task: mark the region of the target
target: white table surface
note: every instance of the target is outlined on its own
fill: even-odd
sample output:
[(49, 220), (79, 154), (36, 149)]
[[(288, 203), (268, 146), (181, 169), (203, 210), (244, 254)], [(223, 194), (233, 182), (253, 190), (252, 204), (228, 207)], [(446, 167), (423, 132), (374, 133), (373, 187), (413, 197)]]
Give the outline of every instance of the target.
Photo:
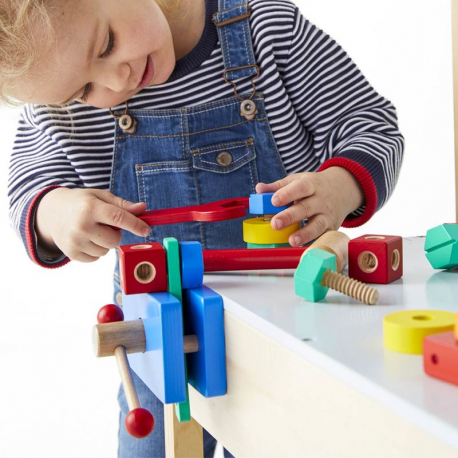
[(436, 271), (429, 264), (424, 254), (424, 237), (404, 238), (404, 277), (388, 285), (376, 285), (381, 295), (377, 305), (367, 306), (330, 289), (325, 300), (317, 303), (307, 302), (294, 294), (293, 270), (261, 271), (206, 274), (204, 283), (223, 296), (225, 310), (294, 352), (386, 406), (448, 444), (458, 448), (458, 387), (430, 377), (423, 372), (422, 356), (397, 353), (384, 348), (383, 339), (383, 316), (400, 310), (431, 309), (458, 311), (458, 270), (448, 271)]

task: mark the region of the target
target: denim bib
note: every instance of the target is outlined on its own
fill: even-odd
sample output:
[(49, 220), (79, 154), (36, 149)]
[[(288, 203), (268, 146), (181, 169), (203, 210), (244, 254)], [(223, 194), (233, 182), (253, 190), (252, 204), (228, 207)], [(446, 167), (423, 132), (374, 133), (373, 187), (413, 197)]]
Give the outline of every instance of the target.
[[(185, 107), (161, 110), (129, 110), (128, 114), (137, 121), (135, 134), (126, 132), (116, 123), (115, 138), (110, 191), (114, 194), (133, 202), (145, 201), (149, 210), (164, 209), (175, 207), (198, 205), (229, 198), (246, 197), (255, 192), (255, 185), (261, 181), (267, 183), (283, 178), (286, 173), (266, 115), (263, 93), (256, 92), (254, 80), (260, 72), (254, 57), (249, 20), (250, 8), (247, 3), (240, 4), (240, 0), (219, 0), (219, 10), (212, 19), (217, 29), (225, 67), (222, 78), (234, 87), (234, 96), (191, 107)], [(164, 237), (174, 237), (181, 241), (201, 241), (203, 249), (244, 248), (241, 218), (229, 221), (208, 223), (195, 222), (152, 227), (148, 238), (139, 237), (123, 230), (121, 245), (157, 241), (161, 243)], [(252, 80), (253, 92), (237, 93), (237, 81), (246, 81), (247, 77)]]

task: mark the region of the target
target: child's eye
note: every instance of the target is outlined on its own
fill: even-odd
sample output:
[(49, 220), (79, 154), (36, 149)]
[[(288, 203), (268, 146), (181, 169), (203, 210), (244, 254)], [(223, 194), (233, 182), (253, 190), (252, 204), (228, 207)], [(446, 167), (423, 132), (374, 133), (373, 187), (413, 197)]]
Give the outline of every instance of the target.
[(115, 33), (110, 29), (109, 32), (109, 40), (107, 48), (104, 53), (103, 53), (99, 56), (102, 58), (106, 58), (110, 56), (113, 51), (116, 37)]
[[(110, 29), (109, 32), (109, 40), (107, 48), (104, 52), (104, 53), (99, 56), (102, 58), (106, 58), (110, 56), (113, 51), (116, 37), (114, 32)], [(87, 99), (92, 89), (92, 87), (91, 83), (89, 83), (85, 85), (84, 89), (83, 94), (80, 98), (81, 101), (85, 103), (87, 102)]]

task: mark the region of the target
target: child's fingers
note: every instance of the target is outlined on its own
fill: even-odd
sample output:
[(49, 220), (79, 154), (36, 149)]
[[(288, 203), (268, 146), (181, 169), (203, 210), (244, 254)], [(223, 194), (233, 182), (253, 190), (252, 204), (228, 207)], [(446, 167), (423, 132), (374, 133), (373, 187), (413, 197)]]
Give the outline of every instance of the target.
[(105, 202), (116, 206), (132, 213), (139, 214), (143, 213), (146, 209), (146, 202), (132, 202), (117, 196), (108, 191), (104, 190), (100, 190), (96, 189), (94, 193), (99, 199)]
[(278, 188), (279, 190), (278, 186), (275, 186), (275, 183), (265, 184), (267, 183), (258, 183), (255, 188), (256, 193), (264, 193), (275, 192)]
[(121, 241), (122, 236), (120, 231), (114, 229), (102, 224), (97, 224), (96, 227), (91, 236), (91, 241), (99, 246), (107, 249), (111, 249), (117, 247)]
[(285, 210), (272, 217), (271, 224), (274, 229), (279, 230), (305, 219), (309, 219), (318, 214), (322, 209), (322, 201), (318, 198), (313, 196), (308, 198), (300, 200), (296, 203)]
[(258, 183), (255, 188), (256, 192), (258, 193), (262, 193), (275, 192), (293, 181), (298, 179), (299, 178), (299, 174), (293, 174), (274, 182), (270, 183)]
[(277, 191), (275, 193), (272, 197), (272, 204), (275, 206), (282, 206), (314, 195), (316, 190), (315, 185), (313, 181), (305, 178), (300, 178), (302, 179), (297, 179), (288, 184)]
[(150, 231), (150, 227), (147, 223), (133, 215), (133, 214), (115, 205), (101, 203), (101, 204), (95, 206), (94, 209), (93, 217), (96, 222), (126, 230), (140, 237), (145, 237), (149, 235)]
[(322, 235), (325, 231), (329, 229), (329, 223), (327, 217), (323, 214), (318, 214), (309, 220), (306, 226), (302, 228), (294, 233), (289, 237), (289, 242), (291, 246), (295, 247), (303, 245), (317, 238)]
[(142, 202), (138, 202), (140, 203), (133, 203), (131, 207), (126, 208), (126, 210), (133, 214), (133, 215), (138, 216), (144, 213), (145, 213), (147, 206), (146, 208), (146, 203)]
[(106, 248), (98, 245), (90, 241), (88, 241), (88, 243), (82, 248), (82, 252), (90, 257), (99, 258), (106, 255), (109, 251), (110, 250)]
[(72, 261), (76, 261), (85, 263), (89, 263), (97, 261), (100, 257), (95, 257), (78, 250), (73, 250), (75, 251), (64, 252)]

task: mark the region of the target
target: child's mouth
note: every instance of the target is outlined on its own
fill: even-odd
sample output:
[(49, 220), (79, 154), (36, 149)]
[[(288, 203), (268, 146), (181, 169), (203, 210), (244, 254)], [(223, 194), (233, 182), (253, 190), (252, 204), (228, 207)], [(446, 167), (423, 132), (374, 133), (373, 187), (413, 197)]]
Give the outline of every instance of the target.
[(137, 87), (140, 88), (146, 87), (151, 80), (154, 74), (154, 68), (153, 61), (150, 55), (148, 55), (147, 61), (144, 73), (142, 79)]

